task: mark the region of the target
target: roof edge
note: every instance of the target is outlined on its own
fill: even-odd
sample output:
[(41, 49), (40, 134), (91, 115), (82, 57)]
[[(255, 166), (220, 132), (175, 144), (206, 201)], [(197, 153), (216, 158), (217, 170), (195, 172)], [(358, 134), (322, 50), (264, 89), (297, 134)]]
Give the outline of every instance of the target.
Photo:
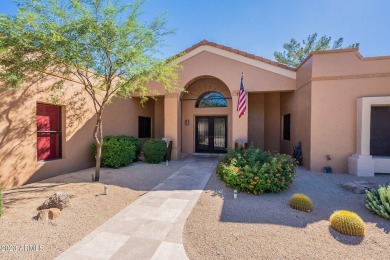
[(296, 72), (296, 68), (290, 67), (284, 64), (268, 59), (246, 52), (233, 48), (213, 42), (204, 39), (204, 40), (201, 41), (190, 47), (186, 49), (182, 52), (180, 53), (186, 54), (194, 50), (199, 47), (204, 46), (209, 46), (217, 48), (226, 51), (240, 55), (245, 57), (248, 58), (266, 63), (277, 67), (295, 72)]
[(324, 50), (312, 51), (300, 64), (296, 69), (298, 70), (301, 66), (305, 63), (314, 55), (328, 54), (335, 53), (355, 52), (358, 53), (359, 49), (360, 48), (350, 48), (348, 49), (342, 49), (328, 50)]
[(312, 51), (300, 64), (297, 68), (297, 70), (309, 59), (314, 55), (330, 54), (337, 53), (345, 53), (354, 52), (357, 57), (361, 60), (364, 61), (383, 60), (390, 59), (390, 55), (388, 56), (379, 56), (369, 57), (365, 57), (359, 52), (359, 48), (350, 48), (346, 49), (326, 50)]

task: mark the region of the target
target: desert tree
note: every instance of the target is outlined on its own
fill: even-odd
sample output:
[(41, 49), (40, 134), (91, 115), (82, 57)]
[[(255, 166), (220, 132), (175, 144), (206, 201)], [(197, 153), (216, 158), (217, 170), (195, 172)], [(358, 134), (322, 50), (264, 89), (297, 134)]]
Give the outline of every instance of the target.
[(354, 48), (358, 48), (360, 43), (356, 43), (346, 46), (348, 47), (342, 47), (343, 43), (343, 38), (340, 38), (333, 42), (332, 46), (331, 43), (332, 37), (323, 36), (317, 40), (317, 33), (313, 34), (308, 36), (307, 39), (302, 41), (302, 44), (293, 38), (289, 42), (284, 44), (283, 47), (286, 50), (282, 52), (275, 51), (274, 54), (275, 59), (280, 63), (293, 67), (298, 67), (301, 63), (312, 51), (327, 50), (331, 49)]
[[(177, 72), (178, 65), (175, 58), (167, 59), (158, 58), (165, 39), (174, 33), (168, 28), (165, 16), (159, 16), (148, 22), (141, 22), (143, 0), (137, 0), (129, 4), (123, 4), (119, 1), (109, 0), (22, 0), (17, 2), (19, 9), (16, 15), (0, 15), (0, 82), (2, 86), (10, 89), (23, 88), (24, 83), (32, 79), (43, 78), (48, 75), (61, 75), (62, 77), (75, 79), (81, 83), (85, 91), (91, 98), (96, 115), (96, 123), (93, 133), (93, 137), (97, 147), (96, 158), (95, 181), (99, 181), (101, 156), (103, 140), (103, 126), (102, 117), (104, 109), (114, 96), (128, 97), (132, 95), (138, 95), (143, 100), (147, 99), (149, 82), (154, 81), (160, 82), (168, 91), (175, 89), (178, 77)], [(59, 78), (52, 89), (61, 89), (66, 92), (64, 80)]]

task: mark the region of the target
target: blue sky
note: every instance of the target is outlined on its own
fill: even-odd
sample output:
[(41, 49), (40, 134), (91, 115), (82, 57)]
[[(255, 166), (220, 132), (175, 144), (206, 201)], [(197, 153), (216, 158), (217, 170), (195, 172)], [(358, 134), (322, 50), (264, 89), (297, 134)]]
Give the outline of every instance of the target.
[[(169, 27), (176, 29), (176, 35), (166, 39), (166, 46), (162, 50), (163, 56), (168, 57), (181, 51), (204, 39), (225, 45), (274, 60), (273, 51), (283, 51), (282, 45), (293, 37), (299, 41), (305, 38), (310, 34), (317, 32), (319, 36), (326, 35), (336, 39), (343, 36), (345, 45), (360, 42), (360, 52), (364, 57), (390, 55), (390, 0), (325, 0), (321, 1), (305, 0), (240, 0), (145, 0), (143, 19), (150, 19), (162, 13), (166, 12)], [(0, 13), (16, 13), (16, 7), (12, 0), (0, 0)]]

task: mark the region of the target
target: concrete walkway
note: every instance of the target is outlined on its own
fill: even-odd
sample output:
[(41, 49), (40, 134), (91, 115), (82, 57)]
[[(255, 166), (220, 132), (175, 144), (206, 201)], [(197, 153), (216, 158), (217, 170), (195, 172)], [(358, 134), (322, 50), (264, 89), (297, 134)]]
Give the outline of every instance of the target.
[(185, 222), (192, 210), (215, 168), (217, 161), (217, 157), (200, 157), (196, 156), (185, 160), (186, 164), (176, 172), (127, 207), (56, 258), (57, 259), (150, 259), (188, 259), (183, 246), (182, 235)]

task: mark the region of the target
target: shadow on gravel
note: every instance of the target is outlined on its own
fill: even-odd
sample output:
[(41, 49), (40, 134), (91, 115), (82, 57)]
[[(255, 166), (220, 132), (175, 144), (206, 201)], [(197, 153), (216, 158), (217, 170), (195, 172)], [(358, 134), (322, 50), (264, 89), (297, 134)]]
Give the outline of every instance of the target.
[[(281, 193), (256, 195), (243, 193), (238, 193), (238, 198), (234, 199), (233, 189), (226, 187), (216, 174), (212, 175), (206, 189), (212, 191), (212, 196), (218, 196), (223, 198), (223, 205), (220, 220), (224, 222), (247, 223), (262, 223), (291, 226), (303, 228), (312, 223), (329, 219), (329, 217), (334, 211), (343, 209), (352, 211), (356, 213), (367, 223), (374, 223), (378, 228), (383, 229), (385, 233), (390, 233), (390, 222), (381, 217), (370, 212), (364, 205), (364, 194), (357, 194), (344, 190), (340, 185), (357, 179), (382, 184), (390, 181), (390, 175), (379, 175), (375, 177), (359, 178), (346, 174), (331, 174), (310, 172), (302, 168), (298, 168), (297, 171), (298, 176), (289, 189)], [(314, 205), (314, 209), (311, 213), (295, 210), (289, 207), (289, 198), (296, 193), (303, 193), (310, 197)], [(334, 237), (342, 242), (349, 243), (350, 240), (337, 236), (332, 233)], [(359, 243), (352, 239), (352, 243)]]
[(329, 228), (329, 232), (333, 237), (336, 240), (344, 244), (349, 245), (358, 245), (363, 241), (364, 237), (360, 237), (350, 236), (344, 235), (339, 233), (330, 227)]
[[(199, 176), (210, 174), (218, 160), (219, 156), (212, 155), (208, 156), (188, 156), (180, 160), (170, 161), (167, 166), (165, 161), (158, 164), (152, 164), (141, 161), (136, 162), (129, 166), (116, 169), (112, 168), (101, 168), (100, 179), (98, 183), (117, 186), (137, 191), (149, 191), (154, 188), (162, 182), (167, 180), (172, 174), (179, 173), (179, 176), (170, 180), (168, 185), (159, 186), (157, 190), (200, 190), (204, 187), (199, 188)], [(95, 167), (54, 177), (40, 181), (39, 183), (92, 183), (92, 178), (91, 174), (95, 172)], [(209, 166), (211, 162), (212, 167)], [(208, 167), (203, 167), (205, 165)]]
[(138, 161), (129, 166), (116, 169), (112, 168), (101, 168), (100, 177), (100, 182), (92, 182), (91, 174), (94, 173), (95, 169), (91, 168), (67, 174), (60, 175), (58, 176), (40, 181), (40, 183), (98, 183), (110, 185), (113, 185), (138, 191), (149, 191), (158, 184), (166, 179), (186, 164), (184, 161), (171, 161), (167, 167), (164, 162), (157, 164), (150, 164), (140, 161)]
[[(48, 184), (50, 183), (41, 184), (43, 183), (33, 183), (35, 184), (30, 184), (26, 186), (19, 187), (14, 189), (8, 190), (4, 192), (4, 205), (5, 209), (10, 209), (13, 205), (18, 204), (24, 204), (28, 203), (29, 200), (34, 200), (38, 197), (42, 197), (42, 199), (46, 199), (44, 195), (47, 191), (59, 186), (66, 185), (62, 183)], [(31, 194), (32, 191), (34, 193), (34, 197), (27, 197), (23, 194), (26, 194), (24, 193)]]

